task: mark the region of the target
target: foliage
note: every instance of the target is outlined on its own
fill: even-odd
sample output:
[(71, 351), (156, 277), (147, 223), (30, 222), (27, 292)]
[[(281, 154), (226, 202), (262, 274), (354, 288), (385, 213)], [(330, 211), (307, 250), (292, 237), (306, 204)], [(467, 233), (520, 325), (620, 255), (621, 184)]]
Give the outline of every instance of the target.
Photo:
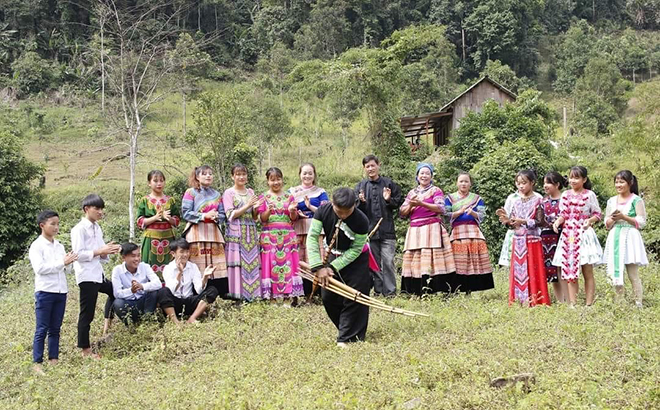
[(556, 64), (556, 79), (553, 85), (555, 90), (567, 94), (573, 90), (577, 81), (582, 75), (585, 67), (590, 59), (597, 51), (595, 48), (596, 40), (595, 30), (585, 21), (579, 21), (571, 26), (567, 32), (562, 37), (563, 39), (555, 52)]
[(35, 219), (41, 207), (41, 197), (38, 189), (35, 185), (43, 174), (43, 169), (29, 162), (22, 154), (22, 146), (16, 137), (6, 132), (0, 132), (0, 271), (8, 268), (12, 262), (24, 253), (29, 240), (34, 238), (37, 229)]
[(19, 92), (19, 96), (26, 96), (33, 93), (36, 93), (57, 87), (59, 83), (61, 73), (57, 65), (50, 62), (49, 60), (43, 59), (35, 52), (31, 51), (27, 51), (12, 63), (11, 66), (13, 73), (13, 84)]
[(450, 142), (449, 147), (454, 157), (451, 162), (453, 167), (459, 170), (470, 170), (485, 155), (497, 148), (505, 141), (515, 142), (519, 140), (526, 140), (533, 144), (537, 150), (547, 156), (550, 154), (550, 146), (548, 140), (552, 132), (551, 126), (553, 118), (550, 114), (550, 109), (539, 98), (539, 91), (528, 90), (519, 96), (516, 102), (512, 104), (507, 104), (501, 107), (494, 101), (489, 101), (484, 104), (480, 113), (471, 112), (461, 120), (461, 126), (455, 133)]
[(498, 60), (493, 61), (488, 59), (483, 70), (480, 74), (480, 77), (487, 76), (511, 91), (517, 93), (531, 87), (531, 83), (529, 79), (525, 77), (519, 78), (511, 68), (505, 64), (503, 64)]
[(499, 252), (506, 229), (494, 215), (495, 211), (503, 206), (505, 198), (516, 190), (514, 178), (518, 171), (525, 169), (533, 169), (541, 179), (541, 182), (537, 181), (536, 189), (542, 188), (542, 178), (552, 167), (548, 156), (541, 153), (531, 141), (524, 138), (515, 141), (507, 140), (492, 151), (483, 156), (474, 166), (471, 170), (471, 174), (474, 184), (474, 190), (483, 198), (487, 208), (487, 217), (480, 226), (487, 240), (492, 259), (496, 260), (499, 256)]

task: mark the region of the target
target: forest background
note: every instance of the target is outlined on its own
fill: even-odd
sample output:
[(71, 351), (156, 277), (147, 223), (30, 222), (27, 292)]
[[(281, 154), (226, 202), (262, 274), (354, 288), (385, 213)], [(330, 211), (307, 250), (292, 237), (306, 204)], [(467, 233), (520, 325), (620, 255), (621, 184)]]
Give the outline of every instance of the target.
[[(1, 0), (0, 9), (0, 296), (2, 317), (31, 304), (32, 275), (24, 253), (37, 232), (33, 219), (41, 208), (55, 208), (62, 217), (60, 241), (69, 247), (68, 231), (80, 218), (80, 199), (96, 191), (106, 200), (108, 217), (102, 223), (108, 241), (140, 240), (130, 205), (147, 192), (146, 173), (156, 167), (166, 172), (168, 194), (181, 197), (191, 168), (205, 162), (215, 167), (219, 191), (230, 186), (229, 168), (236, 160), (249, 164), (254, 191), (265, 190), (264, 169), (278, 165), (284, 172), (286, 186), (297, 185), (300, 162), (312, 161), (318, 169), (319, 185), (328, 190), (356, 183), (362, 176), (361, 158), (372, 151), (382, 158), (383, 170), (407, 191), (414, 186), (414, 163), (427, 160), (437, 166), (436, 185), (453, 193), (455, 176), (462, 169), (474, 175), (474, 190), (484, 197), (491, 216), (483, 226), (493, 258), (498, 256), (504, 230), (491, 215), (515, 188), (512, 178), (519, 169), (533, 167), (541, 175), (553, 168), (565, 174), (571, 165), (586, 165), (602, 206), (613, 193), (613, 177), (618, 169), (631, 169), (639, 178), (650, 220), (643, 234), (648, 250), (655, 255), (660, 249), (659, 159), (660, 137), (660, 0), (355, 1), (351, 0), (231, 1), (218, 0), (110, 1)], [(438, 313), (431, 323), (393, 323), (377, 316), (372, 323), (374, 341), (339, 358), (321, 350), (314, 366), (347, 369), (364, 354), (372, 358), (384, 349), (399, 356), (374, 359), (376, 371), (357, 370), (345, 380), (294, 365), (295, 377), (270, 374), (281, 397), (268, 399), (267, 389), (254, 388), (260, 377), (244, 370), (274, 359), (259, 356), (256, 345), (271, 341), (279, 352), (295, 351), (303, 364), (304, 346), (318, 345), (333, 337), (331, 327), (318, 334), (307, 330), (304, 324), (324, 322), (322, 309), (274, 313), (258, 305), (216, 313), (221, 319), (177, 335), (169, 328), (144, 327), (135, 334), (117, 332), (117, 342), (102, 352), (113, 360), (100, 365), (78, 362), (52, 372), (59, 384), (41, 386), (26, 369), (33, 316), (29, 308), (23, 320), (3, 324), (3, 332), (12, 336), (3, 343), (0, 399), (13, 406), (58, 407), (52, 400), (76, 382), (63, 380), (83, 368), (101, 378), (106, 370), (114, 381), (123, 376), (124, 365), (146, 359), (170, 370), (205, 362), (209, 353), (194, 344), (199, 339), (221, 344), (219, 355), (238, 355), (238, 366), (225, 363), (199, 377), (220, 380), (208, 399), (217, 407), (247, 408), (427, 406), (440, 400), (449, 408), (505, 406), (648, 407), (658, 403), (658, 268), (654, 262), (645, 278), (647, 310), (637, 312), (602, 301), (600, 307), (578, 314), (562, 309), (540, 313), (505, 309), (506, 271), (497, 271), (498, 291), (471, 299), (396, 300), (392, 303)], [(488, 103), (481, 113), (466, 116), (448, 146), (435, 148), (424, 138), (422, 148), (412, 153), (399, 127), (399, 117), (437, 110), (485, 74), (519, 95), (516, 103), (502, 107)], [(503, 391), (470, 388), (498, 371), (520, 371), (528, 369), (559, 374), (530, 393), (518, 385)], [(535, 363), (536, 338), (517, 334), (515, 324), (530, 324), (551, 339), (541, 348), (551, 352), (555, 362)], [(289, 329), (271, 329), (264, 341), (245, 333), (250, 327), (294, 323), (297, 335), (284, 344)], [(162, 393), (173, 403), (182, 397), (201, 406), (196, 389)], [(77, 300), (72, 283), (65, 326), (74, 327)], [(329, 396), (311, 390), (311, 380), (334, 383)], [(594, 376), (586, 385), (566, 387), (571, 378), (586, 372)], [(403, 352), (395, 333), (410, 333), (424, 342), (405, 340), (410, 352)], [(165, 358), (180, 347), (185, 350), (183, 362)], [(162, 375), (154, 368), (149, 383), (157, 391)], [(611, 294), (601, 273), (598, 293)], [(402, 243), (407, 223), (403, 219), (396, 225)], [(422, 360), (419, 353), (443, 351), (431, 360)], [(246, 342), (250, 346), (238, 353), (229, 346)], [(307, 392), (285, 401), (287, 390)], [(71, 393), (72, 404), (84, 399), (84, 393)], [(599, 347), (591, 344), (595, 333), (604, 338)], [(474, 330), (486, 326), (489, 330), (475, 336)], [(90, 382), (87, 394), (101, 387)], [(597, 230), (603, 244), (607, 232)], [(445, 349), (452, 340), (460, 346)], [(559, 358), (561, 348), (571, 352)]]

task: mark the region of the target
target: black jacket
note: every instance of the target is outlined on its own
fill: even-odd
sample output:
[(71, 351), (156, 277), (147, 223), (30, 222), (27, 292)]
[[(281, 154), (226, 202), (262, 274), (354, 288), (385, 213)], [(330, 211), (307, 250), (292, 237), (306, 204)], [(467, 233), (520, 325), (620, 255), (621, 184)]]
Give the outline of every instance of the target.
[[(401, 192), (401, 188), (389, 178), (380, 176), (377, 180), (364, 179), (358, 183), (355, 189), (357, 196), (363, 190), (367, 202), (363, 202), (358, 199), (358, 208), (369, 218), (369, 232), (371, 232), (382, 216), (383, 220), (381, 225), (372, 238), (373, 240), (392, 239), (396, 239), (393, 213), (400, 207), (404, 199)], [(391, 195), (390, 200), (386, 202), (383, 196), (383, 188), (388, 187), (391, 191)]]

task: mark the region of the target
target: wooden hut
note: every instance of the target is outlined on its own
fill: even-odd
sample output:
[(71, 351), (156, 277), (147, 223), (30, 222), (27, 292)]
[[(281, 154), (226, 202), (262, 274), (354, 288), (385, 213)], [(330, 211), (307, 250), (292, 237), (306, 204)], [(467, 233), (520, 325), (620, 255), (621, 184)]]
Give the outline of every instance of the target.
[(489, 100), (494, 100), (501, 105), (515, 101), (516, 95), (495, 81), (486, 76), (480, 79), (462, 93), (445, 105), (437, 112), (424, 114), (417, 116), (405, 116), (400, 119), (402, 129), (407, 140), (411, 146), (417, 146), (422, 139), (431, 144), (431, 137), (434, 147), (447, 144), (452, 131), (459, 128), (461, 119), (467, 115), (469, 111), (480, 112), (484, 103)]

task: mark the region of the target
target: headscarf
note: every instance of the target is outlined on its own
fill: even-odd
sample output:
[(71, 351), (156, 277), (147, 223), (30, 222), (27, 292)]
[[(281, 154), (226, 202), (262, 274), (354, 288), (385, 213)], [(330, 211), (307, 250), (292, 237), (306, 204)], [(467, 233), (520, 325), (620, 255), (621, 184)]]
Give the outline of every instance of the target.
[(431, 174), (431, 178), (433, 178), (434, 172), (434, 168), (431, 164), (423, 162), (419, 162), (416, 168), (416, 180), (419, 185), (419, 181), (417, 177), (419, 173), (422, 168), (427, 168), (430, 170)]

